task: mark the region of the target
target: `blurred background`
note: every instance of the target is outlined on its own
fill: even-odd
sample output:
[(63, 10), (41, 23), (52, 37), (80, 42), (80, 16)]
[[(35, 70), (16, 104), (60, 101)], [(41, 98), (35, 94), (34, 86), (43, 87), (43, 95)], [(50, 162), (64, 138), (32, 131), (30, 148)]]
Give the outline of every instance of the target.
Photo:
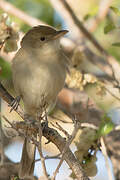
[[(22, 39), (24, 33), (25, 33), (33, 26), (40, 24), (45, 24), (53, 26), (57, 29), (68, 29), (69, 33), (66, 37), (61, 39), (61, 45), (66, 55), (69, 59), (71, 63), (71, 71), (66, 80), (66, 86), (59, 95), (57, 105), (51, 114), (60, 117), (68, 122), (72, 120), (70, 117), (76, 114), (81, 117), (81, 112), (85, 113), (85, 107), (89, 97), (90, 101), (89, 118), (85, 122), (83, 119), (82, 123), (87, 122), (93, 124), (98, 127), (103, 127), (104, 133), (100, 132), (104, 139), (107, 153), (103, 154), (99, 148), (96, 151), (94, 162), (97, 167), (90, 175), (92, 180), (120, 180), (120, 167), (118, 167), (120, 156), (120, 144), (119, 140), (120, 136), (120, 129), (115, 130), (115, 127), (119, 127), (120, 123), (120, 100), (119, 85), (120, 71), (120, 67), (119, 63), (120, 59), (120, 29), (120, 0), (65, 0), (72, 9), (72, 11), (81, 23), (82, 25), (76, 25), (78, 21), (73, 18), (73, 14), (69, 12), (67, 5), (59, 0), (5, 0), (7, 1), (0, 0), (0, 13), (1, 19), (0, 23), (3, 28), (0, 28), (1, 41), (0, 45), (2, 44), (4, 37), (8, 32), (2, 37), (2, 33), (6, 31), (6, 26), (13, 28), (12, 41), (6, 43), (3, 48), (1, 45), (0, 62), (0, 80), (9, 92), (15, 97), (12, 81), (11, 62), (17, 50), (18, 35)], [(4, 140), (5, 155), (10, 159), (5, 161), (8, 161), (18, 163), (20, 160), (22, 149), (22, 138), (5, 138)], [(1, 98), (1, 113), (3, 114), (11, 121), (21, 120), (15, 112), (9, 113), (10, 108)], [(66, 163), (64, 162), (57, 176), (57, 180), (64, 179), (62, 180), (72, 179), (71, 175), (71, 171)], [(55, 168), (59, 161), (59, 159), (47, 159), (46, 164), (50, 176), (54, 172)], [(46, 145), (43, 145), (45, 157), (47, 155), (53, 155), (58, 153), (56, 146), (50, 144)], [(38, 177), (42, 176), (41, 167), (40, 162), (36, 162), (35, 175)], [(70, 133), (72, 132), (73, 126), (70, 124), (61, 123), (64, 128)], [(101, 47), (105, 50), (102, 55), (102, 50), (93, 43), (94, 38), (97, 40)], [(3, 131), (6, 133), (6, 123), (2, 118)], [(72, 151), (76, 152), (76, 146), (74, 142), (71, 146)], [(112, 64), (116, 77), (112, 71), (109, 63)], [(84, 29), (84, 28), (90, 33), (90, 38)], [(40, 158), (38, 152), (36, 154), (36, 159)], [(44, 138), (43, 144), (47, 141)], [(1, 175), (0, 180), (4, 180)], [(110, 118), (109, 123), (106, 119)], [(103, 118), (105, 114), (107, 118)], [(77, 137), (74, 141), (78, 141)], [(0, 173), (4, 173), (1, 169)], [(109, 53), (106, 56), (105, 52)], [(18, 42), (18, 49), (20, 46)], [(104, 125), (102, 124), (104, 119)]]

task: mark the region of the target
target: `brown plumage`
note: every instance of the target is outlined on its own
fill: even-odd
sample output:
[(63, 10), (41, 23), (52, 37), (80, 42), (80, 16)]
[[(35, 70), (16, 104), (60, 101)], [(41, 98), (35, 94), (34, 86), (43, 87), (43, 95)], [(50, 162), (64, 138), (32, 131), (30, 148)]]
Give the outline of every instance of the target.
[[(37, 113), (41, 111), (41, 107), (43, 103), (43, 96), (45, 104), (46, 102), (48, 111), (52, 107), (56, 100), (58, 94), (63, 87), (65, 82), (66, 74), (68, 67), (68, 62), (62, 52), (60, 47), (59, 38), (68, 32), (67, 30), (56, 31), (54, 28), (47, 26), (36, 26), (31, 29), (23, 38), (21, 42), (21, 47), (13, 60), (12, 68), (13, 76), (13, 81), (17, 95), (21, 97), (24, 103), (25, 114), (29, 115), (35, 119)], [(33, 162), (34, 152), (32, 157), (28, 155), (29, 159), (29, 164), (34, 166)], [(26, 174), (22, 172), (21, 173), (22, 178), (31, 173), (26, 170)], [(31, 149), (33, 146), (31, 143)], [(34, 168), (31, 168), (33, 172)], [(28, 169), (30, 170), (30, 166)]]

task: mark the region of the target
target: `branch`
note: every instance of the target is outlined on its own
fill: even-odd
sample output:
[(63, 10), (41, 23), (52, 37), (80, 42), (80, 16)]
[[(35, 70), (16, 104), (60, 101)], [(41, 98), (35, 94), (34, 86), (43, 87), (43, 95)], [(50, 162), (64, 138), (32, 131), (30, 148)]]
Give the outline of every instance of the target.
[[(65, 152), (64, 158), (67, 163), (71, 169), (72, 169), (75, 174), (77, 179), (80, 180), (89, 180), (89, 179), (85, 174), (79, 162), (69, 148), (68, 147), (66, 154)], [(43, 135), (45, 137), (56, 145), (60, 151), (61, 152), (62, 152), (64, 148), (66, 143), (65, 139), (61, 136), (59, 134), (57, 131), (51, 128), (47, 127), (44, 126)], [(14, 98), (12, 97), (2, 85), (0, 82), (0, 95), (6, 102), (10, 104)], [(16, 111), (21, 117), (21, 118), (25, 119), (23, 117), (23, 112), (20, 108), (19, 106), (19, 112), (17, 109)]]
[(84, 26), (82, 22), (78, 19), (73, 11), (69, 5), (66, 0), (61, 0), (61, 1), (59, 0), (64, 6), (66, 10), (67, 11), (68, 11), (71, 16), (71, 17), (75, 23), (78, 28), (79, 28), (80, 32), (82, 32), (85, 37), (92, 43), (101, 54), (104, 55), (104, 56), (108, 62), (110, 69), (111, 67), (112, 75), (113, 77), (115, 82), (114, 86), (119, 88), (120, 84), (116, 77), (117, 77), (116, 73), (116, 69), (113, 67), (118, 66), (119, 66), (119, 65), (115, 58), (110, 55), (99, 43), (92, 35)]
[(0, 8), (4, 10), (6, 12), (13, 15), (14, 16), (18, 17), (19, 18), (24, 22), (29, 25), (31, 26), (35, 26), (41, 24), (45, 24), (45, 23), (33, 17), (31, 17), (25, 13), (14, 6), (10, 3), (7, 2), (3, 0), (0, 0)]
[(89, 28), (88, 28), (90, 32), (94, 32), (95, 31), (97, 27), (105, 17), (107, 14), (109, 10), (109, 8), (112, 2), (112, 0), (102, 0), (100, 1), (99, 10), (97, 16), (92, 20)]
[(67, 150), (74, 139), (80, 127), (80, 123), (75, 119), (74, 129), (71, 136), (66, 143), (64, 148), (62, 152), (62, 156), (58, 165), (54, 173), (54, 175), (52, 179), (53, 180), (55, 180), (56, 176), (59, 171), (59, 169), (61, 166), (64, 160), (64, 157)]
[[(46, 180), (50, 180), (49, 179), (46, 167), (45, 163), (45, 159), (43, 155), (42, 148), (42, 131), (41, 122), (37, 121), (39, 122), (39, 140), (38, 149), (40, 156), (42, 167), (44, 175), (46, 179)], [(38, 118), (38, 120), (39, 120), (39, 119)]]
[(67, 9), (65, 9), (63, 4), (61, 2), (62, 0), (61, 1), (57, 0), (58, 1), (54, 0), (48, 0), (52, 3), (51, 4), (56, 11), (61, 15), (62, 18), (63, 16), (63, 20), (64, 19), (66, 24), (68, 25), (69, 29), (71, 29), (71, 32), (70, 32), (73, 39), (77, 41), (80, 40), (81, 35), (78, 28), (75, 26), (75, 23), (71, 17), (68, 11), (65, 10)]
[(107, 53), (103, 48), (98, 42), (89, 32), (84, 26), (83, 24), (77, 17), (69, 5), (66, 0), (58, 0), (63, 4), (65, 8), (69, 13), (75, 24), (78, 28), (80, 31), (81, 32), (82, 32), (84, 36), (88, 38), (99, 51), (103, 54), (108, 55)]
[[(58, 154), (53, 156), (48, 156), (48, 155), (44, 157), (45, 160), (54, 159), (60, 159), (60, 157), (61, 153)], [(41, 161), (41, 159), (36, 159), (35, 162)]]
[[(72, 31), (74, 32), (74, 41), (77, 37), (77, 40), (79, 39), (80, 39), (80, 34), (81, 30), (82, 32), (95, 46), (98, 50), (104, 54), (106, 59), (108, 60), (108, 64), (107, 67), (103, 66), (102, 67), (103, 71), (106, 67), (107, 73), (110, 72), (110, 75), (111, 73), (115, 82), (113, 83), (114, 87), (118, 87), (120, 86), (119, 84), (118, 77), (120, 77), (120, 66), (114, 57), (110, 56), (107, 52), (96, 40), (88, 31), (79, 20), (74, 13), (66, 1), (62, 0), (61, 1), (59, 0), (56, 4), (56, 1), (54, 0), (50, 0), (54, 8), (58, 11), (62, 10), (61, 11), (63, 16), (65, 14), (64, 19), (65, 17), (66, 22), (70, 22)], [(12, 14), (21, 19), (25, 22), (31, 26), (34, 26), (42, 23), (43, 24), (41, 21), (28, 15), (22, 11), (15, 7), (9, 3), (3, 0), (1, 0), (0, 3), (0, 7), (7, 12)], [(75, 44), (73, 44), (73, 42), (65, 38), (62, 38), (62, 40), (66, 40), (64, 44), (65, 44), (64, 49), (68, 55), (68, 52), (66, 51), (72, 52), (75, 46)], [(101, 59), (97, 59), (96, 61), (101, 63)], [(66, 46), (66, 41), (67, 43), (67, 49)], [(95, 54), (92, 52), (91, 50), (92, 54)], [(75, 26), (76, 28), (74, 29)], [(117, 76), (117, 80), (116, 78)], [(76, 26), (75, 25), (76, 23)], [(86, 50), (86, 47), (85, 48)]]
[[(0, 97), (10, 105), (14, 99), (3, 86), (0, 82)], [(18, 108), (16, 111), (21, 117), (23, 119), (24, 119), (24, 115), (23, 111), (20, 107), (19, 105)]]
[[(64, 155), (64, 158), (67, 163), (71, 169), (72, 169), (75, 174), (77, 179), (80, 180), (90, 180), (85, 174), (79, 162), (71, 151), (69, 147)], [(66, 140), (54, 129), (47, 127), (43, 125), (44, 129), (43, 128), (43, 133), (44, 137), (45, 137), (50, 141), (55, 144), (60, 151), (61, 153), (64, 149), (66, 144)]]
[[(5, 160), (5, 156), (4, 147), (4, 136), (2, 126), (1, 117), (0, 120), (0, 136), (1, 144), (0, 142), (1, 156), (1, 160), (0, 165), (4, 165), (3, 164)], [(0, 100), (0, 114), (1, 112), (1, 98)]]
[(103, 139), (102, 136), (100, 140), (101, 144), (101, 150), (103, 155), (105, 159), (105, 162), (108, 173), (109, 180), (113, 180), (114, 179), (112, 175), (111, 169), (110, 168), (110, 164), (109, 164), (107, 152), (105, 144)]

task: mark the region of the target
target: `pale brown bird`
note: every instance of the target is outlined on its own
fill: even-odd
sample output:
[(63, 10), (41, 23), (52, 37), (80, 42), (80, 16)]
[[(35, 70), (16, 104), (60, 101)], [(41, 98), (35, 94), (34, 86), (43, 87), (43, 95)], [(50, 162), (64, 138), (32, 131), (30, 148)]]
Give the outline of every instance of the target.
[[(51, 108), (55, 102), (58, 94), (63, 87), (65, 82), (66, 74), (68, 67), (68, 61), (62, 51), (60, 45), (59, 38), (66, 34), (69, 31), (65, 30), (60, 30), (58, 31), (51, 27), (47, 26), (40, 25), (35, 27), (34, 27), (26, 33), (21, 42), (21, 47), (13, 60), (12, 69), (14, 86), (17, 94), (17, 99), (19, 101), (21, 97), (24, 103), (24, 109), (25, 113), (34, 119), (36, 118), (36, 114), (43, 110), (40, 108), (45, 104), (47, 105), (47, 109)], [(33, 173), (34, 165), (35, 147), (26, 140), (25, 141), (24, 146), (24, 150), (27, 155), (24, 155), (24, 159), (21, 160), (21, 164), (23, 163), (27, 165), (26, 169), (23, 169), (22, 164), (21, 166), (20, 177), (24, 177), (29, 176)]]

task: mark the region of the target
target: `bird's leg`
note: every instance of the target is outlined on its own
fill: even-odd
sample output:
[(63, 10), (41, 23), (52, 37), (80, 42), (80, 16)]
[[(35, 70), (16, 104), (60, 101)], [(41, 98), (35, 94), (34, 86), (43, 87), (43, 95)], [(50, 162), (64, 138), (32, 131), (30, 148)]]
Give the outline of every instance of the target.
[(17, 110), (17, 109), (19, 105), (20, 99), (21, 101), (21, 96), (16, 96), (18, 97), (14, 98), (14, 100), (8, 105), (11, 106), (10, 112), (14, 111), (12, 110)]
[(42, 126), (42, 131), (46, 125), (47, 128), (48, 124), (48, 115), (46, 111), (46, 108), (43, 116), (44, 117), (42, 117), (44, 121), (44, 124), (43, 122), (41, 128)]
[(24, 120), (26, 123), (26, 124), (30, 125), (34, 125), (36, 121), (35, 122), (35, 117), (33, 117), (30, 115), (26, 113), (24, 115)]

